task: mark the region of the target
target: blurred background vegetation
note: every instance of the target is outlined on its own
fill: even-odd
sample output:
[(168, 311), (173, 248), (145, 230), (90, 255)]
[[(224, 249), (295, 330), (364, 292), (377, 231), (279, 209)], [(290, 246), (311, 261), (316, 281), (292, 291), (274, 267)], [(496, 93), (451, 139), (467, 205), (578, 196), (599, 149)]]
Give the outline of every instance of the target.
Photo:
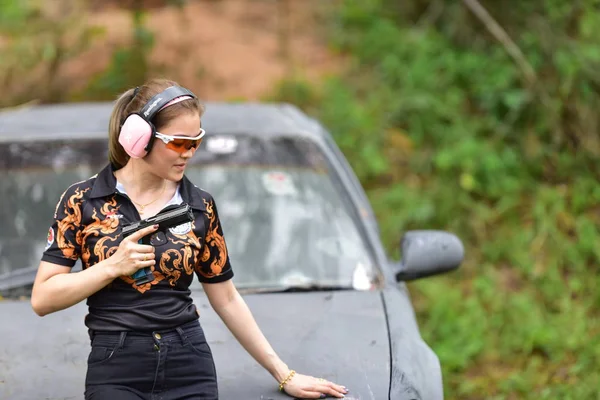
[[(289, 29), (290, 16), (301, 0), (239, 0), (248, 11), (267, 5), (274, 8), (277, 24), (274, 31), (284, 66), (269, 90), (255, 94), (262, 100), (292, 102), (321, 120), (329, 128), (364, 185), (379, 218), (384, 242), (395, 257), (402, 232), (411, 229), (445, 229), (459, 234), (468, 249), (465, 264), (458, 272), (409, 284), (424, 337), (441, 358), (447, 399), (597, 399), (600, 379), (600, 245), (600, 113), (600, 16), (597, 0), (536, 0), (506, 3), (489, 0), (339, 0), (330, 2), (304, 1), (314, 23)], [(57, 0), (49, 11), (47, 2), (0, 0), (0, 107), (11, 107), (30, 102), (106, 100), (154, 74), (181, 75), (167, 65), (153, 61), (150, 55), (159, 38), (145, 21), (156, 10), (167, 6), (185, 20), (186, 8), (193, 0), (104, 2), (121, 8), (129, 20), (126, 44), (101, 42), (112, 25), (90, 23), (99, 7), (86, 2)], [(341, 67), (315, 78), (310, 65), (299, 65), (290, 45), (296, 34), (311, 28)], [(110, 55), (95, 73), (78, 73), (68, 62), (87, 52), (99, 40)], [(210, 80), (198, 59), (194, 76)], [(227, 0), (200, 1), (214, 8)], [(237, 100), (249, 99), (247, 93), (228, 97)], [(203, 46), (202, 41), (190, 41), (188, 46)], [(261, 71), (248, 71), (250, 80)], [(203, 95), (202, 86), (189, 85)]]

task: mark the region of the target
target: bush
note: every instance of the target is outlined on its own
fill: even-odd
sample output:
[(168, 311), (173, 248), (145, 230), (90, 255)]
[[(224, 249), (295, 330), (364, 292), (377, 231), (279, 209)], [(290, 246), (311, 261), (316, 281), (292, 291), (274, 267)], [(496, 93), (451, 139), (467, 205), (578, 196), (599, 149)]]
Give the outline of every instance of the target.
[(62, 82), (57, 81), (58, 71), (66, 61), (88, 49), (93, 40), (103, 34), (103, 30), (87, 23), (85, 16), (87, 2), (83, 0), (70, 1), (60, 0), (45, 2), (38, 0), (20, 1), (0, 0), (0, 87), (4, 96), (0, 99), (0, 107), (9, 106), (29, 101), (50, 102), (64, 101), (65, 93)]
[(480, 20), (461, 2), (439, 1), (344, 0), (332, 12), (331, 46), (351, 59), (346, 75), (325, 81), (312, 104), (298, 103), (321, 120), (330, 130), (366, 188), (380, 220), (384, 242), (392, 254), (403, 231), (418, 228), (447, 229), (460, 235), (467, 248), (467, 259), (460, 272), (411, 284), (423, 335), (442, 360), (447, 398), (497, 399), (514, 398), (595, 398), (600, 375), (593, 366), (600, 365), (598, 276), (600, 229), (600, 164), (599, 113), (593, 113), (600, 101), (598, 80), (593, 72), (600, 59), (598, 14), (589, 0), (573, 7), (558, 1), (536, 1), (502, 7), (490, 1), (482, 3), (522, 50), (536, 75), (528, 78)]

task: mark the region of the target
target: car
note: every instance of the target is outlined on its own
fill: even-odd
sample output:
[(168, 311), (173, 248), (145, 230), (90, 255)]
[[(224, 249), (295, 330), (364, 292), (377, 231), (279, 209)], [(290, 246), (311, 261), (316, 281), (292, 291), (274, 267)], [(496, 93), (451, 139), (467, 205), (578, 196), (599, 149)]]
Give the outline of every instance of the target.
[[(331, 380), (350, 388), (346, 399), (435, 400), (443, 398), (443, 383), (439, 359), (420, 334), (406, 282), (452, 271), (459, 267), (464, 257), (464, 245), (455, 234), (441, 230), (419, 230), (405, 232), (400, 243), (401, 261), (392, 261), (382, 244), (377, 220), (361, 184), (325, 126), (291, 104), (207, 102), (202, 122), (207, 135), (185, 172), (193, 183), (212, 194), (217, 203), (235, 275), (234, 282), (275, 350), (292, 369)], [(34, 313), (27, 297), (46, 242), (46, 235), (59, 196), (72, 183), (89, 178), (107, 164), (107, 128), (113, 102), (33, 105), (0, 112), (0, 187), (2, 191), (0, 246), (0, 327), (0, 399), (81, 399), (90, 343), (84, 321), (87, 310), (85, 302), (41, 318)], [(285, 399), (273, 378), (244, 351), (210, 306), (199, 282), (190, 289), (217, 366), (220, 397), (224, 399)]]

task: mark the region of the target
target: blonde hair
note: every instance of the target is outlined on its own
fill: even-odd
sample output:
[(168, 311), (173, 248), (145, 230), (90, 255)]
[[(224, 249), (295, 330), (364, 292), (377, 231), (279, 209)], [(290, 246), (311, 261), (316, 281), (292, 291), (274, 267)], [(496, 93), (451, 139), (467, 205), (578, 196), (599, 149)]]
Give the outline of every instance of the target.
[[(138, 88), (137, 93), (135, 89), (130, 89), (121, 94), (116, 101), (110, 117), (109, 126), (109, 144), (108, 155), (110, 163), (117, 169), (121, 168), (126, 165), (130, 157), (118, 141), (121, 128), (122, 125), (129, 114), (140, 111), (147, 102), (154, 96), (172, 86), (179, 86), (177, 82), (164, 79), (153, 79)], [(172, 105), (158, 112), (154, 117), (152, 121), (157, 130), (159, 130), (166, 125), (179, 116), (185, 113), (197, 113), (200, 117), (204, 112), (204, 107), (200, 103), (198, 99), (187, 99)]]

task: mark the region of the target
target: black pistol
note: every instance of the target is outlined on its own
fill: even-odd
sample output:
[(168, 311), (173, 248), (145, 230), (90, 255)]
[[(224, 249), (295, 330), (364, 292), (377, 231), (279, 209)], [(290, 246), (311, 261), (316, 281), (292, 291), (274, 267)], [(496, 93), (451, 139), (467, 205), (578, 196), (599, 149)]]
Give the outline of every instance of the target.
[[(174, 227), (187, 222), (191, 222), (195, 219), (191, 208), (188, 204), (184, 203), (177, 206), (169, 206), (154, 216), (131, 223), (123, 227), (122, 232), (124, 238), (129, 236), (135, 232), (152, 225), (158, 224), (159, 226), (157, 230), (151, 234), (144, 237), (138, 242), (142, 244), (151, 244), (151, 238), (155, 235), (162, 231), (163, 233), (169, 228)], [(139, 285), (153, 281), (154, 277), (150, 267), (146, 267), (137, 271), (131, 278), (134, 279), (136, 284)]]

